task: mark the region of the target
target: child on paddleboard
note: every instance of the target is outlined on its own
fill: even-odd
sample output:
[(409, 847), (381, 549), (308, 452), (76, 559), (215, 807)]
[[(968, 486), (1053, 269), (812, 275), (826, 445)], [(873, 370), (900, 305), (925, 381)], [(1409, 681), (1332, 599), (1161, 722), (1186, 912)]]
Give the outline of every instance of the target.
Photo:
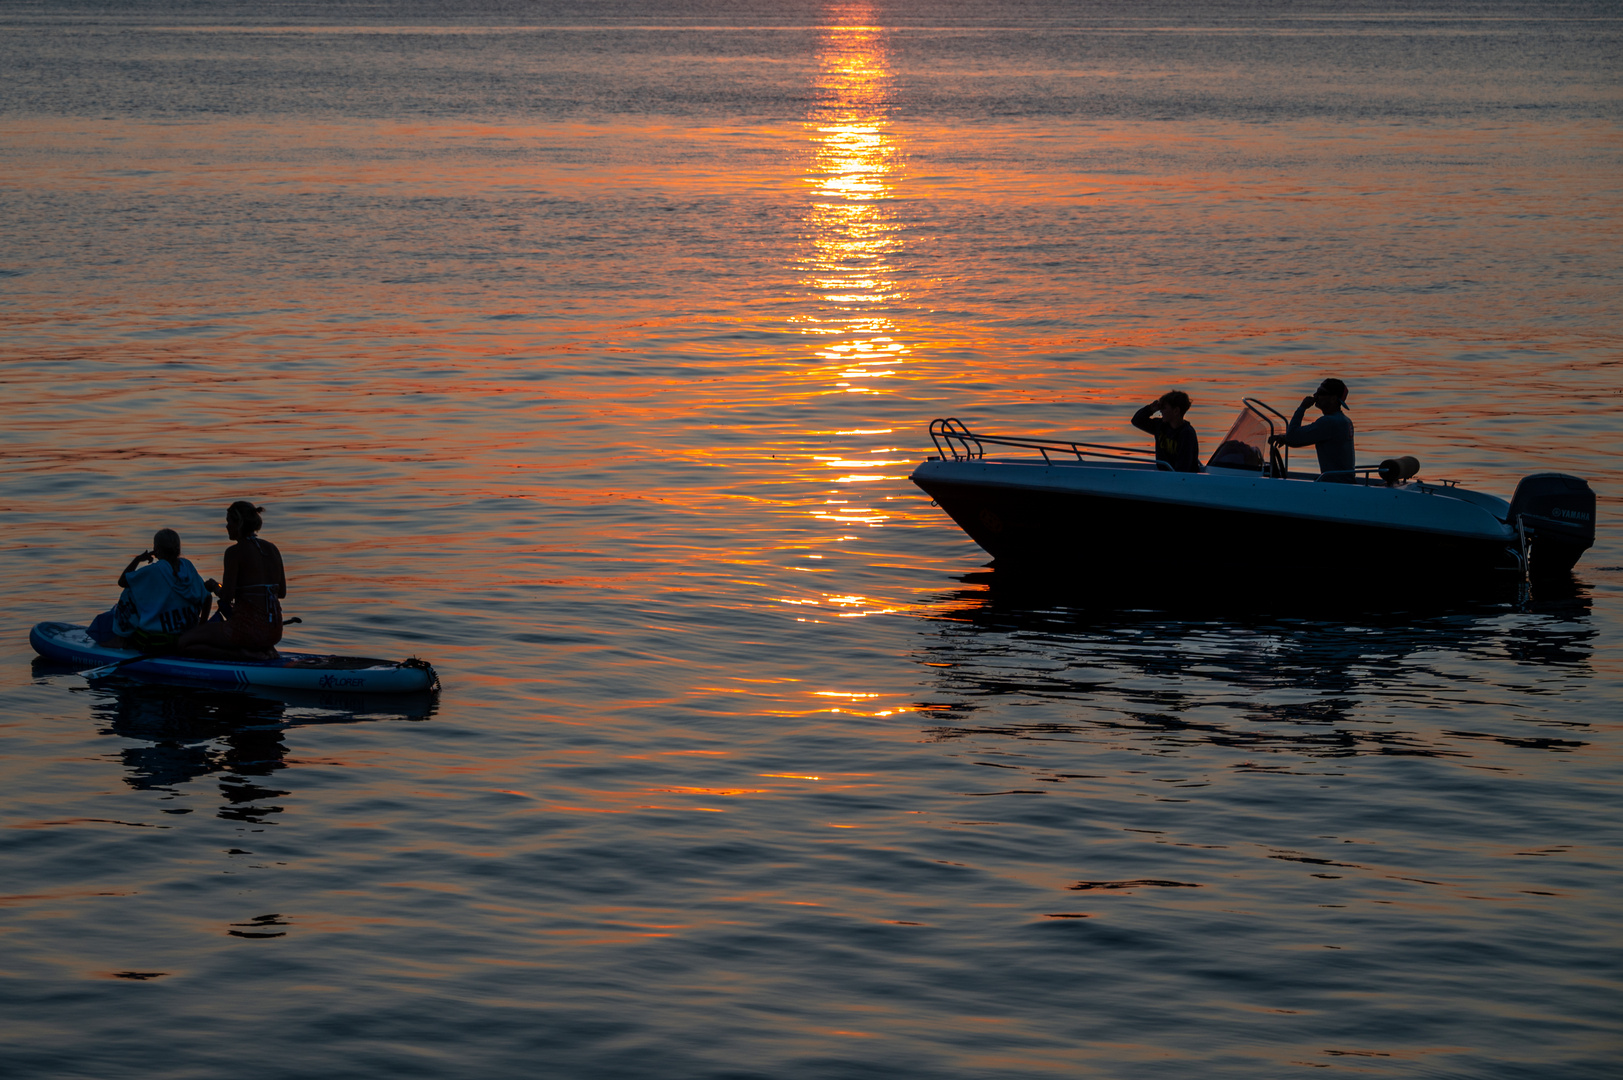
[(92, 638), (101, 644), (153, 653), (173, 648), (183, 632), (207, 616), (210, 601), (207, 587), (191, 562), (181, 557), (181, 539), (173, 529), (162, 529), (154, 534), (152, 548), (134, 556), (117, 581), (124, 590), (115, 608), (96, 616), (87, 630)]

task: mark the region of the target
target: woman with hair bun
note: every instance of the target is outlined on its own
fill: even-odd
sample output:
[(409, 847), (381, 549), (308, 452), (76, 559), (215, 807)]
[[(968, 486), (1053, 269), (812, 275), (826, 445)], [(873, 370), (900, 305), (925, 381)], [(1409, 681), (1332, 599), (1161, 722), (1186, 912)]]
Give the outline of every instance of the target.
[(232, 503), (225, 514), (228, 537), (235, 542), (224, 554), (224, 581), (206, 580), (205, 587), (219, 599), (219, 613), (209, 621), (187, 629), (179, 639), (180, 650), (194, 655), (239, 658), (273, 658), (275, 645), (281, 640), (283, 623), (280, 601), (287, 593), (282, 559), (276, 546), (256, 535), (262, 526), (264, 508), (242, 500)]

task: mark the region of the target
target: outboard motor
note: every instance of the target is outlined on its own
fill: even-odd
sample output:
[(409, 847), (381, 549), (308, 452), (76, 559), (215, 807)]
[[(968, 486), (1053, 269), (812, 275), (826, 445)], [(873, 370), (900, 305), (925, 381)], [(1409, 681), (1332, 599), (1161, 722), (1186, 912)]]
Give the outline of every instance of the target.
[(1539, 473), (1524, 477), (1518, 485), (1511, 502), (1507, 522), (1514, 528), (1521, 526), (1529, 545), (1529, 572), (1540, 577), (1569, 572), (1584, 551), (1594, 544), (1596, 497), (1585, 480), (1561, 473)]

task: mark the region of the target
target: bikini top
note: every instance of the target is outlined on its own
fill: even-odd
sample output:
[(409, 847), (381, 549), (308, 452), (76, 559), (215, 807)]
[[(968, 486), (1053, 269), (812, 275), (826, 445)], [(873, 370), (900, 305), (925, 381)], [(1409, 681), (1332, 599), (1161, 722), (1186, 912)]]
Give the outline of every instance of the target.
[[(275, 622), (280, 614), (279, 598), (274, 591), (278, 586), (272, 583), (255, 583), (253, 584), (238, 584), (236, 600), (246, 599), (248, 590), (264, 590), (264, 604), (266, 609), (267, 621)], [(256, 547), (263, 554), (262, 546), (257, 535), (250, 534), (247, 538), (253, 540)], [(255, 599), (260, 598), (255, 593)]]

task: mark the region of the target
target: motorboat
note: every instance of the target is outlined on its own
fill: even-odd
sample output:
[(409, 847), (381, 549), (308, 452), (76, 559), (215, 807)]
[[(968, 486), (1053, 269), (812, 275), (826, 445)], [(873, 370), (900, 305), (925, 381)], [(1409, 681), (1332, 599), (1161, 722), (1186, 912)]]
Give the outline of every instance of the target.
[(1225, 574), (1244, 575), (1252, 568), (1314, 576), (1307, 583), (1340, 589), (1364, 576), (1436, 580), (1509, 572), (1545, 578), (1567, 574), (1595, 539), (1595, 494), (1584, 479), (1550, 471), (1524, 476), (1509, 501), (1447, 479), (1422, 479), (1417, 459), (1401, 455), (1339, 473), (1293, 472), (1279, 439), (1288, 424), (1283, 414), (1255, 398), (1245, 398), (1236, 420), (1200, 472), (1177, 472), (1151, 453), (1118, 446), (974, 432), (956, 417), (932, 420), (929, 432), (938, 452), (917, 466), (910, 478), (1002, 567), (1011, 566), (1096, 575), (1131, 569), (1163, 582)]

